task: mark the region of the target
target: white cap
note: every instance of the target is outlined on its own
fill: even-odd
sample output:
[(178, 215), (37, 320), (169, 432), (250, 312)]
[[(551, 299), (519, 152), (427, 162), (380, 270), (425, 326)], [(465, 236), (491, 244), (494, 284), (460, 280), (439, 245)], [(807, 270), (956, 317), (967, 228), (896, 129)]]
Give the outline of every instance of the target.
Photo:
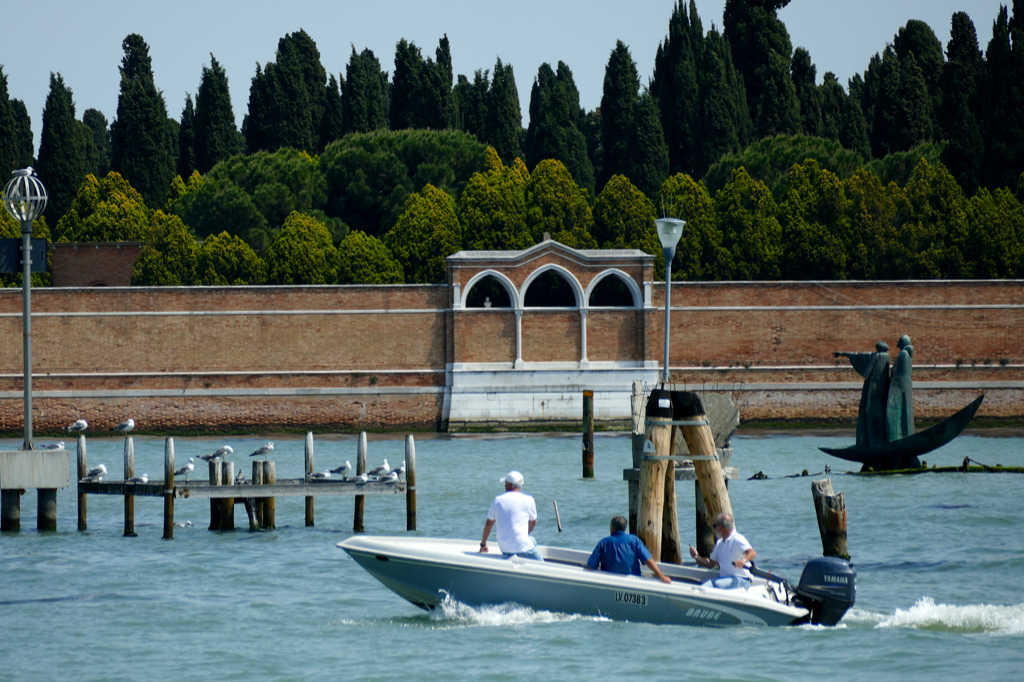
[(505, 476), (498, 481), (501, 483), (507, 483), (519, 488), (523, 487), (524, 481), (524, 477), (520, 472), (512, 470)]

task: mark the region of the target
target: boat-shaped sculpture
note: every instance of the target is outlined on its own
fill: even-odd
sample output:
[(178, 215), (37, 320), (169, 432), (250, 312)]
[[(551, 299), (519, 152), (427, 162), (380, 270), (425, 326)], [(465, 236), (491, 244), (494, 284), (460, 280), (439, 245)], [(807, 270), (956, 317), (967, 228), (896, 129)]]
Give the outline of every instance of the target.
[(947, 419), (925, 430), (898, 440), (869, 446), (857, 445), (844, 448), (833, 448), (819, 447), (823, 452), (842, 459), (862, 463), (865, 467), (891, 469), (901, 469), (921, 467), (918, 457), (945, 445), (959, 435), (973, 418), (985, 397), (982, 395)]
[(607, 617), (614, 620), (719, 627), (739, 625), (773, 626), (809, 623), (835, 625), (854, 603), (856, 572), (850, 563), (830, 556), (813, 559), (806, 565), (799, 586), (794, 590), (785, 579), (754, 568), (755, 577), (750, 588), (720, 589), (702, 586), (703, 582), (718, 575), (717, 571), (659, 563), (660, 570), (673, 581), (669, 585), (651, 577), (613, 574), (584, 568), (590, 552), (539, 545), (544, 562), (496, 553), (480, 554), (477, 541), (404, 537), (378, 537), (358, 535), (337, 544), (363, 568), (390, 590), (417, 606), (431, 611), (448, 598), (470, 606), (518, 604), (538, 610)]

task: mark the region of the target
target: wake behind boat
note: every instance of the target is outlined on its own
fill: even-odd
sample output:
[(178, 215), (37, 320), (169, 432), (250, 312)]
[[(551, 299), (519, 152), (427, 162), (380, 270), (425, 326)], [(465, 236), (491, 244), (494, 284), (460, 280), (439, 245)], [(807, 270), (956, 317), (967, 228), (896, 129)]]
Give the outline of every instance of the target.
[(704, 587), (700, 584), (719, 575), (717, 571), (660, 563), (659, 568), (673, 581), (670, 585), (648, 577), (615, 574), (585, 569), (590, 552), (545, 546), (538, 546), (543, 562), (495, 553), (479, 554), (477, 542), (465, 540), (393, 537), (354, 536), (338, 544), (365, 570), (395, 593), (419, 607), (432, 611), (448, 597), (471, 606), (517, 603), (538, 610), (597, 616), (626, 621), (720, 627), (736, 625), (776, 626), (809, 623), (835, 625), (854, 603), (856, 574), (851, 564), (833, 557), (814, 558), (805, 566), (799, 587), (794, 590), (785, 579), (757, 569), (751, 588), (723, 589)]

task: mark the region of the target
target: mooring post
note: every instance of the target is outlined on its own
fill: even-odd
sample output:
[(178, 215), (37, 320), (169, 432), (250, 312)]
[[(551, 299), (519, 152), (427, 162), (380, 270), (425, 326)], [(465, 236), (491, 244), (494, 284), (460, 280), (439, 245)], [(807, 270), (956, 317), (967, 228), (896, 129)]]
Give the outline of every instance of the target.
[[(263, 463), (255, 460), (252, 464), (252, 484), (255, 486), (260, 486), (264, 483), (263, 473), (264, 475)], [(262, 497), (256, 497), (253, 503), (257, 526), (262, 529), (264, 526), (264, 501)]]
[(409, 434), (406, 438), (405, 449), (405, 457), (406, 469), (405, 473), (407, 486), (406, 503), (407, 501), (407, 531), (415, 531), (417, 526), (416, 483), (416, 475), (415, 462), (416, 458), (415, 445), (413, 435)]
[[(210, 498), (210, 519), (209, 530), (213, 531), (221, 529), (221, 519), (222, 499)], [(209, 486), (222, 486), (222, 473), (221, 462), (214, 459), (208, 462), (209, 472)]]
[(715, 542), (715, 533), (712, 524), (712, 519), (708, 518), (699, 481), (695, 479), (694, 483), (695, 497), (695, 507), (696, 511), (695, 518), (695, 547), (700, 555), (708, 558), (713, 550)]
[(722, 513), (732, 514), (732, 509), (723, 472), (706, 412), (698, 394), (691, 392), (675, 392), (677, 420), (692, 422), (681, 426), (681, 430), (694, 464), (695, 472), (704, 503), (707, 518), (713, 519)]
[[(137, 537), (134, 528), (134, 495), (124, 494), (124, 537)], [(124, 444), (124, 480), (127, 481), (135, 476), (135, 469), (133, 439), (126, 436)], [(173, 467), (171, 470), (173, 486)]]
[[(366, 473), (367, 456), (368, 444), (366, 432), (361, 432), (359, 436), (357, 450), (357, 461), (356, 474), (359, 475)], [(353, 532), (363, 532), (364, 528), (364, 519), (365, 497), (361, 495), (356, 495), (355, 498)]]
[(4, 489), (0, 491), (0, 531), (11, 532), (15, 532), (20, 531), (20, 490), (16, 489)]
[(657, 388), (650, 395), (647, 401), (645, 439), (640, 469), (639, 498), (636, 535), (643, 541), (655, 561), (662, 561), (662, 531), (665, 495), (666, 465), (672, 463), (667, 459), (671, 454), (672, 409), (670, 393)]
[[(669, 460), (665, 469), (663, 514), (662, 519), (661, 561), (682, 565), (683, 558), (678, 518), (675, 474), (676, 470), (676, 464), (675, 460)], [(671, 456), (676, 454), (677, 427), (673, 425), (670, 430), (670, 441), (668, 451)]]
[(592, 389), (583, 391), (583, 432), (582, 455), (582, 474), (583, 478), (594, 478), (594, 416), (593, 393)]
[(173, 438), (168, 437), (165, 441), (164, 472), (164, 503), (163, 526), (163, 539), (173, 539), (174, 519), (174, 495), (175, 489), (174, 470), (174, 462), (175, 458)]
[(39, 488), (37, 492), (37, 531), (57, 531), (57, 489), (45, 489)]
[[(220, 512), (220, 530), (234, 530), (234, 512), (235, 498), (227, 498), (219, 501), (221, 503)], [(221, 485), (234, 486), (234, 462), (221, 461)]]
[[(272, 496), (264, 498), (264, 522), (266, 528), (276, 528), (276, 498)], [(276, 484), (275, 461), (263, 461), (264, 469), (263, 481), (265, 485), (272, 485)]]
[[(645, 403), (641, 381), (632, 381), (631, 407), (632, 425), (631, 447), (632, 453), (632, 468), (638, 470), (641, 465), (643, 452), (645, 427), (644, 423), (645, 417)], [(639, 500), (639, 479), (628, 481), (628, 510), (629, 532), (637, 535), (637, 519)]]
[(847, 520), (844, 493), (834, 494), (830, 479), (812, 481), (812, 494), (814, 501), (819, 530), (823, 547), (823, 555), (838, 557), (848, 561), (849, 557), (847, 542)]
[[(305, 442), (305, 477), (307, 482), (314, 469), (314, 441), (312, 432), (307, 432)], [(315, 498), (312, 496), (305, 496), (305, 527), (314, 527), (314, 504)]]
[[(76, 483), (81, 481), (85, 476), (88, 470), (86, 450), (86, 443), (84, 434), (79, 433), (77, 441), (77, 474)], [(79, 490), (77, 495), (78, 501), (78, 530), (82, 531), (87, 530), (87, 495)]]

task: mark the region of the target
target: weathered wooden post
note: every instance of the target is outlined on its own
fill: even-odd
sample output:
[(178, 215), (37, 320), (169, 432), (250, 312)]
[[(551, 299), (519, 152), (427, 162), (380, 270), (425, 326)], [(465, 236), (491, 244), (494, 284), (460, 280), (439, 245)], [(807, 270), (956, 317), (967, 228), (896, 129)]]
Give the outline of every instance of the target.
[[(79, 433), (77, 441), (77, 482), (84, 478), (88, 470), (86, 450), (86, 443), (84, 434)], [(77, 495), (78, 499), (78, 530), (82, 531), (87, 530), (87, 495), (79, 490)]]
[[(368, 445), (366, 432), (361, 432), (359, 436), (357, 451), (357, 461), (356, 474), (360, 475), (366, 472), (367, 455)], [(356, 495), (354, 513), (353, 532), (363, 532), (364, 524), (365, 496), (360, 495)]]
[[(661, 545), (661, 561), (682, 565), (683, 559), (678, 519), (676, 489), (676, 463), (675, 459), (668, 459), (665, 471)], [(676, 429), (674, 425), (670, 429), (670, 442), (668, 450), (669, 455), (675, 456)]]
[(583, 391), (583, 432), (582, 455), (582, 474), (583, 478), (594, 478), (594, 416), (593, 393), (592, 389)]
[(652, 391), (647, 401), (645, 439), (640, 469), (639, 498), (637, 521), (637, 534), (651, 553), (655, 561), (662, 561), (662, 532), (665, 494), (666, 468), (671, 455), (672, 403), (670, 393), (660, 389)]
[(812, 491), (818, 524), (823, 547), (823, 555), (838, 557), (848, 561), (849, 557), (847, 542), (847, 520), (844, 493), (834, 494), (830, 479), (812, 481)]
[[(631, 449), (632, 453), (632, 469), (639, 469), (641, 465), (645, 440), (645, 426), (646, 404), (643, 393), (641, 381), (633, 381), (632, 386), (631, 406), (632, 424)], [(637, 519), (639, 500), (639, 479), (628, 481), (628, 510), (629, 532), (637, 535)]]
[(707, 416), (699, 395), (693, 392), (674, 392), (675, 414), (680, 421), (681, 431), (691, 455), (704, 503), (707, 518), (713, 519), (720, 513), (732, 514), (732, 509), (721, 465), (719, 461), (713, 435), (708, 422)]
[(18, 489), (4, 489), (0, 491), (0, 531), (11, 532), (20, 531), (20, 499), (21, 491)]
[(173, 438), (168, 437), (165, 441), (164, 472), (164, 492), (163, 539), (173, 539), (174, 519), (174, 495), (175, 489), (174, 470), (174, 445)]
[(410, 433), (406, 438), (405, 449), (405, 457), (406, 469), (405, 473), (407, 486), (406, 500), (407, 506), (407, 531), (416, 531), (417, 523), (416, 484), (415, 462), (416, 456), (414, 438)]
[[(307, 482), (314, 469), (314, 444), (312, 432), (307, 432), (305, 440), (305, 477)], [(305, 496), (305, 527), (314, 527), (314, 504), (315, 498), (312, 496)]]
[[(264, 528), (264, 499), (261, 497), (256, 497), (254, 501), (254, 512), (256, 519), (257, 527)], [(252, 464), (252, 485), (257, 486), (262, 485), (264, 481), (263, 476), (264, 470), (261, 462), (255, 460)]]
[(37, 531), (57, 531), (57, 489), (49, 489), (39, 488), (37, 491)]
[[(219, 501), (221, 504), (220, 514), (220, 530), (234, 530), (234, 512), (235, 498), (226, 498)], [(234, 462), (221, 461), (221, 485), (234, 486)]]
[[(266, 528), (276, 528), (276, 498), (272, 496), (264, 498), (264, 522)], [(264, 471), (263, 481), (265, 485), (276, 485), (276, 469), (274, 461), (263, 461)]]
[[(221, 499), (210, 498), (210, 521), (209, 530), (213, 531), (221, 529), (221, 513), (223, 505)], [(209, 485), (218, 487), (222, 485), (222, 471), (221, 462), (215, 459), (208, 462), (209, 472)]]
[[(124, 494), (124, 537), (137, 537), (134, 528), (134, 495)], [(135, 476), (135, 469), (133, 439), (126, 436), (124, 446), (124, 479), (126, 482)], [(173, 467), (171, 470), (171, 483), (173, 488)]]
[(694, 480), (695, 502), (695, 507), (696, 511), (695, 518), (695, 547), (700, 555), (708, 557), (713, 550), (716, 539), (715, 533), (712, 524), (713, 519), (709, 519), (705, 506), (699, 480)]

